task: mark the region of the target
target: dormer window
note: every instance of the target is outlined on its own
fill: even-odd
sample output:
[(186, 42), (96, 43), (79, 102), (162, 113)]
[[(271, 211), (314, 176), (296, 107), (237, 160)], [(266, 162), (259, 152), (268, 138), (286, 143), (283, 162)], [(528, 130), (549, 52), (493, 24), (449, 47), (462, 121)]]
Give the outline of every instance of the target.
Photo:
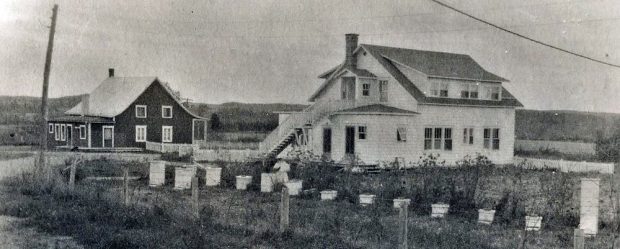
[(499, 86), (486, 86), (485, 89), (485, 93), (484, 98), (490, 100), (500, 100), (501, 98), (501, 87)]
[(446, 82), (433, 82), (431, 85), (430, 95), (436, 97), (448, 97), (448, 83)]
[(138, 118), (146, 118), (147, 116), (147, 106), (145, 105), (136, 105), (135, 108), (135, 117)]
[(474, 83), (476, 84), (462, 84), (461, 87), (461, 98), (466, 98), (477, 99), (479, 95), (478, 92), (478, 83)]

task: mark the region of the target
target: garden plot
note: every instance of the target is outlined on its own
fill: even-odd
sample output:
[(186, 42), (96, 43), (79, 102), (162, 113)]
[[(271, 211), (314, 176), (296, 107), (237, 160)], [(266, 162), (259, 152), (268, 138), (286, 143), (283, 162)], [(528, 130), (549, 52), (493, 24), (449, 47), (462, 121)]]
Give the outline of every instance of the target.
[[(34, 218), (32, 225), (55, 234), (73, 236), (88, 248), (117, 246), (135, 248), (309, 248), (393, 248), (397, 244), (400, 220), (393, 198), (404, 197), (410, 200), (408, 224), (408, 244), (413, 248), (515, 248), (522, 241), (525, 203), (502, 200), (526, 198), (529, 194), (502, 195), (522, 186), (536, 185), (527, 191), (537, 192), (553, 179), (565, 179), (565, 183), (552, 183), (543, 193), (551, 193), (570, 184), (582, 176), (592, 177), (598, 175), (568, 175), (546, 171), (519, 171), (515, 168), (489, 168), (485, 171), (475, 171), (471, 169), (425, 169), (389, 172), (370, 176), (335, 172), (319, 165), (292, 165), (291, 179), (303, 179), (303, 190), (300, 196), (290, 198), (290, 231), (283, 233), (279, 231), (280, 186), (274, 186), (274, 193), (260, 193), (260, 174), (269, 170), (259, 164), (221, 163), (214, 165), (221, 168), (221, 185), (208, 187), (200, 182), (199, 199), (199, 219), (192, 214), (192, 195), (190, 190), (173, 190), (174, 183), (168, 180), (160, 187), (148, 187), (148, 163), (112, 161), (85, 163), (81, 172), (85, 175), (94, 172), (120, 176), (121, 166), (129, 166), (131, 173), (143, 177), (139, 180), (130, 182), (130, 202), (124, 206), (121, 196), (122, 182), (93, 182), (79, 181), (75, 192), (55, 191), (50, 194), (43, 194), (24, 184), (8, 183), (8, 187), (13, 189), (9, 202), (0, 204), (0, 213)], [(559, 207), (562, 203), (549, 202), (549, 197), (544, 203), (556, 205), (549, 208), (549, 214), (542, 214), (549, 222), (538, 232), (529, 233), (526, 242), (527, 248), (569, 248), (576, 221), (571, 213), (552, 218), (564, 209)], [(478, 205), (483, 205), (478, 193), (488, 193), (489, 199), (498, 199), (498, 217), (491, 225), (478, 225), (476, 217)], [(606, 225), (595, 238), (587, 239), (586, 248), (600, 248), (611, 243), (612, 230)], [(441, 200), (450, 203), (450, 211), (443, 220), (430, 218), (430, 204)], [(251, 175), (255, 180), (243, 191), (234, 189), (236, 175)], [(360, 193), (376, 194), (375, 204), (359, 206)], [(334, 201), (321, 201), (320, 192), (327, 189), (338, 191)], [(560, 196), (556, 194), (554, 199), (564, 200), (572, 206), (574, 195)], [(511, 202), (515, 209), (499, 208)], [(601, 177), (602, 186), (608, 183), (608, 179)], [(601, 188), (601, 197), (610, 191)], [(532, 182), (518, 181), (522, 179), (537, 179)], [(105, 169), (88, 169), (92, 167), (105, 167)], [(486, 187), (489, 191), (475, 191)]]

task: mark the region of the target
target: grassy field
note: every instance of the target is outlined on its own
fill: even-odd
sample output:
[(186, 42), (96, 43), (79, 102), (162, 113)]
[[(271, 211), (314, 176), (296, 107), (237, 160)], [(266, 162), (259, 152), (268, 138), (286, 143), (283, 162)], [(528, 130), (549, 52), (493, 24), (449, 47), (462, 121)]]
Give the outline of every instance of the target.
[[(427, 209), (420, 207), (428, 201), (414, 197), (413, 192), (396, 192), (386, 185), (393, 175), (363, 176), (359, 175), (349, 176), (343, 173), (334, 173), (330, 181), (319, 172), (297, 168), (292, 176), (305, 179), (308, 183), (305, 188), (336, 188), (344, 194), (334, 202), (320, 202), (316, 190), (291, 199), (291, 231), (283, 234), (278, 233), (278, 215), (279, 193), (261, 193), (257, 191), (256, 179), (249, 191), (237, 191), (232, 188), (234, 176), (240, 174), (256, 175), (262, 171), (257, 165), (237, 164), (224, 164), (222, 186), (214, 188), (201, 188), (200, 193), (201, 219), (193, 220), (190, 210), (190, 191), (173, 191), (170, 186), (151, 188), (147, 186), (147, 164), (139, 162), (123, 162), (107, 160), (88, 161), (77, 174), (83, 178), (87, 176), (117, 176), (122, 165), (130, 166), (131, 175), (142, 175), (142, 179), (131, 183), (131, 206), (121, 205), (120, 195), (122, 182), (79, 181), (75, 191), (70, 191), (61, 185), (53, 190), (42, 190), (31, 183), (28, 177), (15, 177), (3, 182), (2, 200), (0, 214), (28, 218), (27, 225), (55, 235), (69, 235), (88, 248), (394, 248), (397, 241), (398, 213), (391, 206), (391, 195), (413, 196), (410, 210), (408, 238), (411, 248), (517, 248), (523, 235), (521, 222), (502, 222), (489, 226), (475, 224), (475, 216), (452, 212), (446, 219), (431, 219)], [(573, 226), (543, 225), (543, 231), (528, 234), (526, 242), (527, 248), (571, 248)], [(586, 248), (608, 248), (612, 240), (611, 227), (605, 226), (596, 238), (588, 239)], [(364, 207), (358, 205), (352, 193), (375, 190), (380, 199), (376, 205)], [(353, 189), (347, 195), (340, 180), (352, 180)], [(406, 177), (416, 181), (413, 174)], [(420, 192), (414, 188), (406, 191)]]

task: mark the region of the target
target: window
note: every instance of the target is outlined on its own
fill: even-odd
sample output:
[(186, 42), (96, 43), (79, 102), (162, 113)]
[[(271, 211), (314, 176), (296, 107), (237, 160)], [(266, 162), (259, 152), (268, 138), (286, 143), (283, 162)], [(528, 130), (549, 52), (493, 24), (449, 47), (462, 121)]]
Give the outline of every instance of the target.
[(60, 124), (55, 124), (55, 140), (58, 141), (60, 140)]
[(162, 118), (172, 118), (172, 106), (162, 106)]
[(84, 125), (80, 125), (79, 128), (80, 139), (86, 139), (87, 136), (86, 131), (86, 126)]
[(472, 145), (474, 141), (473, 128), (464, 128), (463, 131), (463, 143), (466, 144)]
[(146, 142), (147, 126), (145, 125), (137, 125), (135, 128), (135, 141), (138, 142)]
[(61, 124), (60, 131), (60, 139), (61, 141), (65, 141), (66, 139), (66, 126), (65, 124)]
[(363, 140), (365, 140), (367, 135), (367, 127), (365, 126), (358, 126), (358, 139)]
[(441, 149), (441, 144), (442, 132), (442, 128), (435, 128), (434, 131), (434, 149), (438, 150)]
[(499, 129), (495, 128), (491, 129), (489, 128), (485, 128), (484, 131), (484, 148), (487, 149), (499, 150), (500, 146), (500, 144)]
[(147, 106), (145, 105), (136, 105), (135, 108), (135, 114), (136, 118), (146, 118), (147, 116)]
[(370, 84), (366, 83), (362, 84), (362, 95), (365, 96), (369, 96), (370, 90)]
[(451, 151), (452, 149), (452, 129), (450, 128), (445, 128), (444, 131), (444, 150)]
[(406, 127), (398, 127), (397, 130), (397, 141), (402, 142), (406, 142), (407, 140), (407, 131)]
[(478, 97), (478, 83), (474, 84), (462, 84), (461, 87), (461, 98), (466, 98), (477, 99)]
[(432, 149), (437, 150), (444, 150), (451, 151), (453, 146), (452, 132), (452, 128), (425, 128), (424, 141), (424, 150), (430, 150)]
[(492, 138), (493, 149), (495, 150), (499, 150), (500, 144), (499, 129), (493, 129)]
[(162, 126), (162, 142), (172, 142), (173, 138), (173, 127), (171, 126)]
[(51, 122), (49, 125), (48, 123), (48, 132), (51, 133), (49, 134), (54, 133), (54, 126)]
[(446, 82), (433, 82), (431, 85), (431, 92), (430, 90), (431, 96), (440, 97), (448, 97), (448, 83)]
[(380, 80), (379, 83), (379, 89), (380, 97), (379, 95), (380, 101), (381, 102), (387, 102), (388, 100), (388, 81), (386, 80)]
[(432, 137), (433, 129), (431, 128), (425, 128), (424, 139), (424, 148), (425, 150), (429, 150), (432, 149)]
[(485, 94), (484, 98), (490, 100), (500, 100), (501, 90), (502, 89), (498, 86), (486, 86), (485, 89)]
[(439, 95), (441, 97), (448, 97), (448, 83), (442, 82), (441, 84), (440, 82)]

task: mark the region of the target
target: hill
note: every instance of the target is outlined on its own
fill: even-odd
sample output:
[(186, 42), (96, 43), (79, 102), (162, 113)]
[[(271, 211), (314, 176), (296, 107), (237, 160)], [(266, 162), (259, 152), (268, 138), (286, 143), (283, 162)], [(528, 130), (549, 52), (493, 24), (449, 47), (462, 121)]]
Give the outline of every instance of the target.
[[(189, 108), (196, 114), (201, 116), (211, 118), (215, 113), (221, 124), (220, 126), (222, 131), (269, 131), (277, 128), (277, 114), (273, 113), (275, 111), (299, 111), (304, 109), (307, 105), (274, 103), (268, 104), (250, 104), (234, 102), (219, 104), (190, 103)], [(0, 96), (0, 124), (5, 125), (34, 125), (36, 121), (40, 116), (40, 103), (41, 101), (39, 97), (16, 96)], [(49, 103), (49, 113), (50, 117), (61, 115), (67, 110), (79, 103), (81, 99), (81, 95), (56, 98), (50, 98)]]
[[(18, 124), (34, 124), (40, 116), (41, 100), (39, 97), (20, 96), (0, 96), (0, 124), (9, 124), (13, 125)], [(49, 98), (49, 115), (53, 116), (62, 114), (65, 111), (79, 103), (81, 99), (81, 95), (74, 96), (70, 96), (57, 98)]]
[(620, 132), (620, 114), (608, 113), (598, 113), (571, 111), (561, 111), (517, 110), (515, 126), (517, 139), (549, 140), (564, 141), (572, 141), (595, 142), (598, 136), (609, 137), (616, 132)]
[[(620, 114), (606, 113), (596, 113), (572, 111), (564, 111), (516, 110), (516, 138), (521, 139), (575, 141), (594, 142), (598, 136), (609, 137), (615, 132), (620, 130)], [(307, 107), (307, 105), (274, 103), (266, 104), (229, 102), (221, 104), (191, 103), (189, 107), (193, 112), (201, 116), (219, 120), (220, 131), (252, 131), (267, 132), (277, 127), (277, 115), (273, 111), (300, 111)], [(0, 96), (0, 124), (7, 125), (32, 125), (38, 119), (40, 106), (40, 98), (36, 97), (12, 96)], [(79, 102), (82, 96), (78, 95), (50, 99), (50, 116), (59, 115)]]

